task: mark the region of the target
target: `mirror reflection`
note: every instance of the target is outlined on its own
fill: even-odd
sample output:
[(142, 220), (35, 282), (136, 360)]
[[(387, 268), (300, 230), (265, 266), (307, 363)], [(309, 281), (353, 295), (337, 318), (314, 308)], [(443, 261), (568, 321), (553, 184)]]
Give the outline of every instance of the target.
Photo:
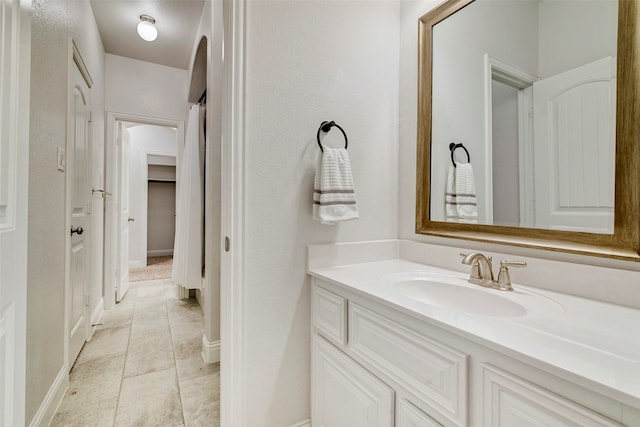
[(615, 152), (617, 3), (613, 0), (476, 0), (433, 27), (433, 44), (430, 220), (613, 234)]

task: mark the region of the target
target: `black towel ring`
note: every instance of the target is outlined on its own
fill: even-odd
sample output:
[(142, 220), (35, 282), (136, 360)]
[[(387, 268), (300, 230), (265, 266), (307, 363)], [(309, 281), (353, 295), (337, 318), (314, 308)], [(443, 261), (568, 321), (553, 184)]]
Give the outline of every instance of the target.
[(469, 164), (470, 162), (470, 156), (468, 151), (466, 147), (461, 143), (457, 143), (457, 144), (453, 142), (449, 144), (449, 148), (451, 153), (451, 160), (453, 164), (454, 167), (458, 167), (457, 166), (454, 159), (454, 153), (457, 148), (462, 148), (465, 152), (467, 156), (468, 162)]
[(343, 135), (345, 140), (345, 144), (344, 148), (347, 149), (348, 145), (348, 139), (346, 134), (342, 127), (337, 124), (333, 121), (323, 121), (320, 126), (317, 132), (317, 141), (320, 148), (323, 153), (323, 147), (320, 140), (320, 132), (328, 133), (332, 127), (336, 127), (340, 130)]

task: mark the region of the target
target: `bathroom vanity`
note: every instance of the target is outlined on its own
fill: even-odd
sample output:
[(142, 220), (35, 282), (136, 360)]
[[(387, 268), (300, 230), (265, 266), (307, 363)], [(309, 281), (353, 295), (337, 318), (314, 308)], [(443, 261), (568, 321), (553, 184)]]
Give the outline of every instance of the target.
[(397, 259), (329, 267), (310, 267), (312, 316), (312, 418), (314, 426), (341, 427), (497, 426), (508, 427), (541, 426), (640, 426), (640, 341), (637, 333), (640, 317), (638, 310), (519, 285), (516, 279), (512, 293), (490, 289), (467, 283), (468, 274)]

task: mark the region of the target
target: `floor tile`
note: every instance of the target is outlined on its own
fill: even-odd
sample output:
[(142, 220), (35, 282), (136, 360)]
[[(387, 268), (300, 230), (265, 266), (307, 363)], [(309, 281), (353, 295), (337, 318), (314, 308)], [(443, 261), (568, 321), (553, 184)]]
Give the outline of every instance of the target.
[(136, 299), (136, 305), (134, 313), (134, 319), (149, 318), (156, 318), (160, 317), (167, 316), (166, 303), (164, 297), (149, 297), (149, 298)]
[(209, 374), (219, 374), (219, 363), (205, 363), (201, 354), (187, 358), (176, 360), (177, 373), (179, 381), (183, 381), (189, 379)]
[(203, 332), (202, 323), (194, 324), (196, 323), (184, 324), (177, 324), (171, 323), (171, 334), (173, 342), (176, 343), (186, 341), (191, 339), (196, 340), (202, 341)]
[(185, 427), (198, 426), (219, 426), (219, 416), (220, 408), (219, 401), (220, 397), (219, 380), (219, 373), (215, 373), (180, 382), (180, 389), (184, 414)]
[(114, 308), (133, 308), (135, 305), (137, 293), (137, 288), (133, 287), (130, 287), (122, 300), (116, 304)]
[(198, 316), (202, 316), (202, 310), (195, 298), (188, 298), (190, 299), (179, 300), (173, 299), (167, 301), (168, 312), (170, 316), (178, 316), (182, 314), (187, 315), (192, 314), (192, 313)]
[(117, 410), (115, 425), (120, 427), (131, 426), (177, 426), (184, 422), (175, 369), (174, 368), (124, 379)]
[(134, 306), (122, 308), (117, 305), (113, 309), (107, 310), (103, 314), (98, 326), (102, 326), (104, 328), (111, 328), (121, 326), (126, 326), (131, 324), (133, 317), (134, 310)]
[(125, 353), (106, 356), (98, 358), (92, 359), (84, 363), (77, 363), (72, 370), (70, 374), (70, 384), (59, 409), (60, 412), (73, 411), (81, 410), (88, 405), (112, 399), (117, 398), (120, 388), (122, 375), (125, 359)]
[(151, 336), (161, 336), (165, 337), (169, 340), (171, 340), (171, 335), (169, 325), (169, 321), (167, 317), (161, 315), (157, 317), (138, 317), (132, 322), (130, 340), (134, 340)]
[(125, 378), (148, 373), (175, 367), (173, 348), (169, 335), (164, 336), (160, 336), (152, 336), (131, 341), (127, 355), (124, 373)]
[(57, 412), (50, 426), (55, 427), (112, 427), (114, 423), (117, 403), (117, 398), (113, 398), (108, 400), (92, 404), (87, 404), (75, 410), (71, 410), (64, 412)]
[(164, 297), (165, 287), (161, 284), (155, 284), (157, 285), (140, 287), (138, 288), (137, 297), (139, 299), (143, 298)]
[(115, 327), (105, 327), (101, 326), (97, 327), (91, 339), (85, 345), (80, 353), (76, 363), (82, 363), (92, 359), (112, 354), (122, 353), (126, 351), (129, 339), (130, 326), (124, 325)]
[(202, 354), (202, 334), (194, 337), (179, 341), (174, 341), (174, 348), (175, 356), (176, 360), (186, 359), (192, 357)]

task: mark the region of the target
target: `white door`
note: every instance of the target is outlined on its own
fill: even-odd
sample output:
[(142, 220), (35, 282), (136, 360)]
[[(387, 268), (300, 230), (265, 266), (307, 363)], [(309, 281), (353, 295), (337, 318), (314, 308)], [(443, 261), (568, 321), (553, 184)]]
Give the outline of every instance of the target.
[(615, 157), (615, 58), (608, 57), (534, 83), (535, 214), (535, 227), (564, 230), (613, 233), (614, 177)]
[(15, 426), (24, 425), (25, 397), (26, 322), (27, 250), (27, 230), (29, 114), (30, 36), (30, 1), (14, 0), (0, 0), (0, 14), (2, 18), (0, 52), (0, 426)]
[(88, 216), (91, 203), (91, 193), (89, 172), (90, 150), (89, 120), (90, 118), (89, 89), (83, 76), (74, 62), (72, 66), (72, 83), (70, 93), (69, 137), (67, 151), (67, 165), (68, 197), (70, 221), (70, 228), (69, 233), (70, 241), (68, 257), (69, 273), (69, 294), (67, 299), (69, 318), (69, 369), (77, 357), (88, 336), (89, 327), (88, 302), (88, 254), (89, 250), (88, 239)]
[(313, 339), (312, 398), (312, 417), (314, 426), (323, 427), (394, 427), (394, 406), (395, 392), (374, 376), (323, 339), (316, 335)]
[(116, 198), (117, 202), (117, 224), (116, 228), (118, 231), (117, 241), (116, 270), (117, 279), (116, 286), (116, 299), (118, 303), (123, 299), (129, 287), (129, 222), (134, 219), (129, 216), (130, 212), (129, 207), (129, 172), (130, 140), (128, 131), (123, 122), (118, 122), (117, 153), (117, 176), (118, 182)]

